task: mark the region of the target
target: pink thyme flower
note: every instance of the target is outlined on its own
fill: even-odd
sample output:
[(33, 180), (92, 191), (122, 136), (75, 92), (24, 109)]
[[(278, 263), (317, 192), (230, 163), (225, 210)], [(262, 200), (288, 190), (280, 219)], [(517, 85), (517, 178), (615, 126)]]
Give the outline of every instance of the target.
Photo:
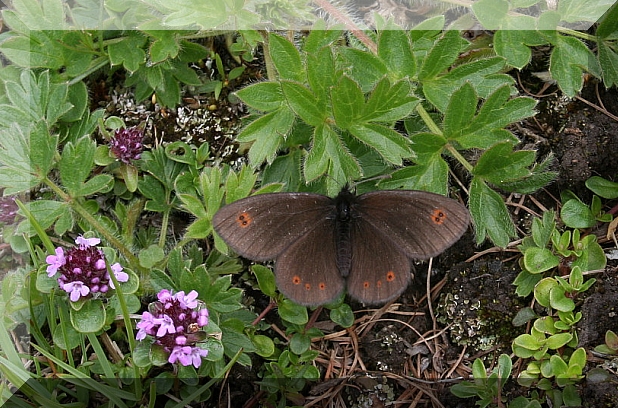
[[(77, 247), (70, 248), (65, 251), (62, 247), (55, 248), (55, 255), (50, 255), (46, 257), (48, 277), (52, 277), (59, 272), (58, 282), (59, 286), (68, 293), (71, 301), (76, 302), (81, 298), (90, 296), (99, 293), (107, 293), (110, 287), (114, 288), (107, 269), (103, 250), (94, 247), (100, 243), (100, 238), (85, 238), (79, 235), (76, 240)], [(116, 263), (110, 267), (119, 283), (128, 281), (129, 277), (120, 264)]]
[(208, 311), (203, 302), (197, 300), (198, 294), (195, 290), (186, 295), (183, 290), (174, 294), (170, 291), (165, 289), (157, 294), (158, 301), (149, 304), (149, 311), (143, 312), (141, 321), (137, 323), (138, 332), (136, 336), (136, 340), (143, 340), (149, 336), (154, 339), (153, 344), (161, 345), (169, 355), (167, 360), (171, 363), (179, 363), (186, 366), (192, 365), (197, 368), (201, 365), (201, 359), (208, 354), (208, 350), (201, 348), (195, 345), (204, 339), (206, 334), (202, 330), (208, 323)]
[(132, 160), (136, 160), (140, 158), (144, 147), (143, 144), (143, 130), (136, 127), (121, 129), (116, 130), (110, 141), (110, 148), (113, 154), (120, 160), (125, 163), (130, 164)]
[(199, 368), (201, 364), (202, 357), (206, 357), (208, 354), (208, 350), (199, 347), (181, 346), (175, 346), (170, 354), (168, 362), (173, 363), (179, 361), (182, 365), (187, 366), (192, 364), (195, 368)]
[(55, 255), (50, 255), (46, 257), (46, 261), (49, 265), (46, 270), (49, 277), (54, 276), (59, 268), (63, 266), (66, 262), (64, 254), (63, 248), (59, 247), (55, 249)]
[(63, 290), (70, 294), (70, 300), (74, 302), (78, 301), (80, 297), (86, 297), (90, 292), (90, 288), (84, 285), (84, 283), (80, 281), (72, 281), (74, 282), (67, 283), (62, 286)]

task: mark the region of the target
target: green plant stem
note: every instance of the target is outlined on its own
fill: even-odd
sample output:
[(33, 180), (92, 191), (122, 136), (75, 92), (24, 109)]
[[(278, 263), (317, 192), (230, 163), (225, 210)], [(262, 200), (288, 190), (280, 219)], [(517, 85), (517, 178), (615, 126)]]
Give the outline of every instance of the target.
[(81, 81), (88, 76), (93, 73), (97, 71), (110, 63), (109, 58), (105, 57), (99, 57), (91, 63), (91, 67), (79, 75), (70, 80), (68, 83), (69, 86)]
[(87, 222), (98, 232), (127, 259), (133, 269), (142, 272), (146, 271), (140, 266), (138, 258), (118, 239), (93, 216), (78, 202), (71, 197), (53, 182), (46, 177), (43, 181), (47, 185), (63, 200), (69, 204), (73, 210)]
[(115, 275), (111, 269), (110, 265), (106, 261), (106, 267), (112, 281), (114, 285), (117, 298), (121, 309), (126, 331), (127, 331), (127, 336), (130, 348), (132, 351), (136, 346), (135, 339), (132, 327), (133, 327), (131, 322), (130, 315), (125, 297), (120, 284)]
[[(431, 132), (438, 135), (443, 135), (441, 130), (421, 104), (416, 105), (416, 111), (423, 120)], [(453, 147), (450, 143), (446, 143), (445, 147), (464, 167), (467, 171), (471, 173), (474, 167), (461, 155), (457, 149)]]
[(596, 43), (597, 41), (597, 37), (586, 33), (577, 31), (567, 28), (561, 27), (557, 27), (557, 31), (564, 34), (575, 37), (579, 38)]
[(442, 136), (442, 132), (438, 125), (435, 123), (429, 114), (424, 108), (421, 104), (417, 104), (415, 109), (421, 118), (425, 123), (431, 132)]
[[(41, 240), (46, 249), (50, 253), (54, 253), (55, 247), (51, 241), (49, 237), (45, 232), (36, 219), (27, 208), (20, 200), (16, 199), (15, 202), (19, 208), (23, 213), (29, 221), (30, 225), (34, 229)], [(34, 248), (28, 239), (29, 246), (32, 258), (35, 263), (35, 267), (38, 268), (38, 264), (36, 264)], [(26, 235), (23, 237), (26, 238)]]
[(170, 211), (168, 210), (163, 212), (161, 225), (161, 229), (159, 238), (159, 242), (158, 244), (160, 248), (164, 248), (167, 232), (167, 230), (169, 222)]
[(270, 50), (268, 38), (268, 31), (260, 31), (263, 40), (262, 45), (263, 43), (263, 49), (264, 61), (266, 69), (266, 75), (267, 79), (272, 81), (276, 80), (276, 70), (272, 59), (270, 55)]
[(468, 172), (472, 173), (473, 169), (473, 167), (459, 152), (456, 148), (449, 143), (447, 143), (446, 148), (464, 167)]

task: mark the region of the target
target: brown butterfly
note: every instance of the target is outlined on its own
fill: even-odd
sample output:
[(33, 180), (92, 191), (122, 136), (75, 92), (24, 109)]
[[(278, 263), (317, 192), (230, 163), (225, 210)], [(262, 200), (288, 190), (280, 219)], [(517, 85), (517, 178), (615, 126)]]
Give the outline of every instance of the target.
[(367, 304), (383, 303), (396, 297), (405, 290), (411, 279), (411, 258), (424, 259), (438, 255), (458, 240), (468, 228), (469, 214), (465, 206), (456, 201), (437, 194), (422, 191), (400, 190), (374, 191), (357, 196), (346, 187), (334, 198), (312, 193), (275, 193), (252, 196), (224, 206), (213, 217), (213, 228), (233, 250), (243, 257), (257, 261), (276, 260), (275, 271), (277, 285), (282, 293), (299, 304), (313, 306), (328, 303), (336, 299), (346, 287), (351, 297)]

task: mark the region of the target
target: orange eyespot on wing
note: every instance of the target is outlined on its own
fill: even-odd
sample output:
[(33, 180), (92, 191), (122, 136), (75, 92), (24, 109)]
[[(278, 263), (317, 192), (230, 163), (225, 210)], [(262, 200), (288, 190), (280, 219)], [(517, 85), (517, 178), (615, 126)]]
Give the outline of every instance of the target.
[(432, 222), (437, 225), (441, 225), (442, 224), (446, 221), (447, 217), (446, 211), (442, 209), (438, 208), (433, 211), (431, 215)]
[(242, 212), (237, 215), (236, 220), (237, 225), (241, 228), (245, 228), (249, 226), (253, 221), (253, 217), (247, 212)]
[(277, 286), (282, 293), (295, 302), (302, 305), (311, 306), (319, 305), (331, 302), (340, 295), (344, 288), (345, 282), (336, 265), (336, 252), (334, 242), (334, 229), (330, 220), (324, 220), (316, 225), (314, 229), (288, 247), (276, 260), (275, 267), (275, 274)]
[(458, 240), (468, 228), (469, 220), (469, 213), (465, 206), (454, 200), (437, 194), (420, 191), (401, 190), (397, 191), (392, 190), (366, 193), (358, 197), (358, 211), (361, 219), (369, 223), (410, 258), (423, 259), (438, 255)]
[(385, 235), (369, 223), (360, 219), (352, 230), (351, 239), (355, 244), (351, 267), (347, 282), (347, 288), (350, 296), (366, 304), (374, 304), (387, 302), (402, 293), (406, 288), (411, 280), (410, 271), (410, 261), (404, 252)]

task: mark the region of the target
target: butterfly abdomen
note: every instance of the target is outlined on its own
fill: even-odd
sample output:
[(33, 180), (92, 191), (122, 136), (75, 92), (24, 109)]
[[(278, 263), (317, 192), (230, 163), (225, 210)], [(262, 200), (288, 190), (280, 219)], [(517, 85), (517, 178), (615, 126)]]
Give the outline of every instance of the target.
[(341, 276), (345, 278), (348, 276), (351, 268), (353, 254), (352, 249), (353, 245), (351, 236), (352, 220), (352, 216), (351, 212), (355, 196), (345, 189), (335, 198), (336, 207), (335, 228), (336, 264)]

